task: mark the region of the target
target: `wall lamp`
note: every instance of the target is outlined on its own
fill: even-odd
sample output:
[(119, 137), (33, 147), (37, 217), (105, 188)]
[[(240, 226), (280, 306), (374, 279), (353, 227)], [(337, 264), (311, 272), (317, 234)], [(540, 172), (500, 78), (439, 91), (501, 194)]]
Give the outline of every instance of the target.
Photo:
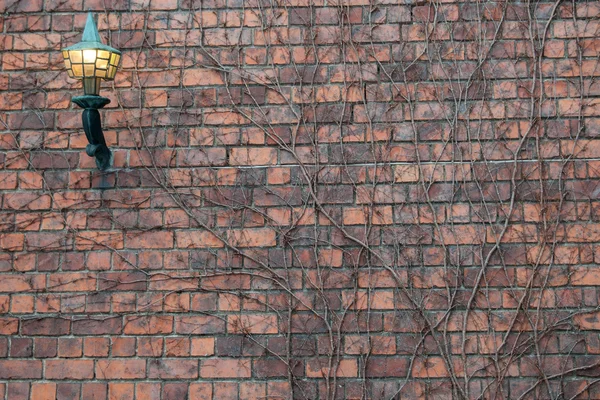
[(86, 153), (91, 157), (95, 157), (97, 167), (101, 170), (107, 170), (111, 164), (111, 151), (107, 146), (102, 129), (100, 115), (98, 110), (110, 103), (110, 99), (99, 96), (101, 80), (114, 80), (122, 53), (118, 50), (103, 44), (92, 15), (89, 12), (81, 41), (74, 45), (62, 50), (64, 61), (69, 77), (83, 81), (84, 95), (73, 97), (72, 101), (84, 110), (82, 115), (83, 127), (89, 143), (86, 147)]

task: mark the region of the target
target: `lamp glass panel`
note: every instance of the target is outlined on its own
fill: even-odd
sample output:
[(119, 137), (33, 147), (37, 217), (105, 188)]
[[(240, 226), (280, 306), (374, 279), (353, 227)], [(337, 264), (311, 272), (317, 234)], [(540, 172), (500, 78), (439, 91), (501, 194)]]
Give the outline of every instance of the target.
[(63, 57), (64, 58), (66, 59), (69, 58), (69, 56), (68, 51), (64, 50), (62, 51)]
[(72, 67), (72, 71), (74, 76), (77, 77), (83, 77), (83, 65), (79, 64), (73, 64)]
[(107, 74), (107, 79), (113, 79), (116, 73), (116, 69), (113, 65), (109, 66)]
[(107, 59), (109, 59), (111, 53), (109, 51), (103, 50), (98, 50), (98, 58)]
[(95, 69), (94, 64), (84, 64), (84, 76), (87, 77), (94, 77), (95, 75)]
[(114, 66), (118, 66), (119, 60), (120, 60), (120, 56), (118, 54), (114, 53), (111, 54), (110, 64)]
[(83, 62), (82, 53), (80, 50), (72, 50), (70, 51), (69, 52), (69, 58), (70, 58), (72, 63), (81, 63)]
[(69, 59), (65, 59), (64, 62), (65, 63), (65, 67), (69, 70), (71, 69), (71, 61)]
[(104, 59), (97, 59), (96, 62), (96, 67), (102, 69), (107, 69), (108, 65), (108, 60)]
[(70, 68), (68, 69), (67, 70), (68, 74), (70, 78), (74, 78), (73, 72)]
[(83, 50), (83, 62), (86, 63), (93, 63), (95, 62), (97, 57), (96, 50), (94, 49), (85, 49), (87, 50)]
[(106, 78), (106, 75), (107, 71), (103, 70), (99, 70), (97, 69), (95, 73), (96, 77), (101, 78)]

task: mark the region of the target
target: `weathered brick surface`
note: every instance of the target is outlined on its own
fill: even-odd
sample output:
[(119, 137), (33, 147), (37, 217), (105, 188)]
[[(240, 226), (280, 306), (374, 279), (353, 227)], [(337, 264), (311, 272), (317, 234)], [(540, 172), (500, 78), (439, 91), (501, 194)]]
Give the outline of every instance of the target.
[[(600, 251), (600, 1), (377, 0), (205, 0), (0, 0), (0, 399), (277, 399), (600, 398), (600, 355), (598, 298)], [(105, 41), (124, 51), (121, 68), (114, 83), (105, 83), (101, 94), (112, 100), (101, 113), (106, 139), (114, 154), (113, 168), (102, 174), (86, 154), (79, 109), (69, 100), (83, 91), (64, 71), (60, 49), (78, 41), (89, 9), (97, 13), (99, 30)]]

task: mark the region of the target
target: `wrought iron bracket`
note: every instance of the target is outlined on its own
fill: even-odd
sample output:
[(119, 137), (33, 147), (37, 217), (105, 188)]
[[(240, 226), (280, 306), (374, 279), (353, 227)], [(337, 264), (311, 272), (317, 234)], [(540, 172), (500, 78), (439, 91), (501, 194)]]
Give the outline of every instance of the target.
[(106, 143), (102, 129), (100, 114), (98, 110), (110, 103), (110, 99), (96, 95), (84, 95), (72, 98), (72, 101), (80, 107), (84, 109), (82, 116), (83, 125), (86, 136), (89, 143), (86, 147), (86, 153), (91, 157), (95, 157), (96, 164), (99, 169), (103, 171), (109, 169), (112, 163), (112, 154)]

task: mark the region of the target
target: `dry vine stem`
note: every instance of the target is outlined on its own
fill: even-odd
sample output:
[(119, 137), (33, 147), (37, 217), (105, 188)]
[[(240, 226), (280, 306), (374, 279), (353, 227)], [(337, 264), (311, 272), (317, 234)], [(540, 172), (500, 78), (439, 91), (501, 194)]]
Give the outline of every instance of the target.
[[(598, 307), (600, 216), (600, 83), (600, 1), (466, 0), (118, 0), (0, 0), (2, 61), (0, 79), (0, 399), (450, 399), (600, 399), (600, 311)], [(124, 52), (123, 64), (115, 82), (102, 90), (113, 102), (103, 112), (104, 127), (115, 156), (113, 169), (101, 174), (85, 153), (79, 111), (69, 103), (80, 88), (64, 74), (58, 49), (78, 40), (87, 8), (99, 13), (99, 28), (107, 41)]]

